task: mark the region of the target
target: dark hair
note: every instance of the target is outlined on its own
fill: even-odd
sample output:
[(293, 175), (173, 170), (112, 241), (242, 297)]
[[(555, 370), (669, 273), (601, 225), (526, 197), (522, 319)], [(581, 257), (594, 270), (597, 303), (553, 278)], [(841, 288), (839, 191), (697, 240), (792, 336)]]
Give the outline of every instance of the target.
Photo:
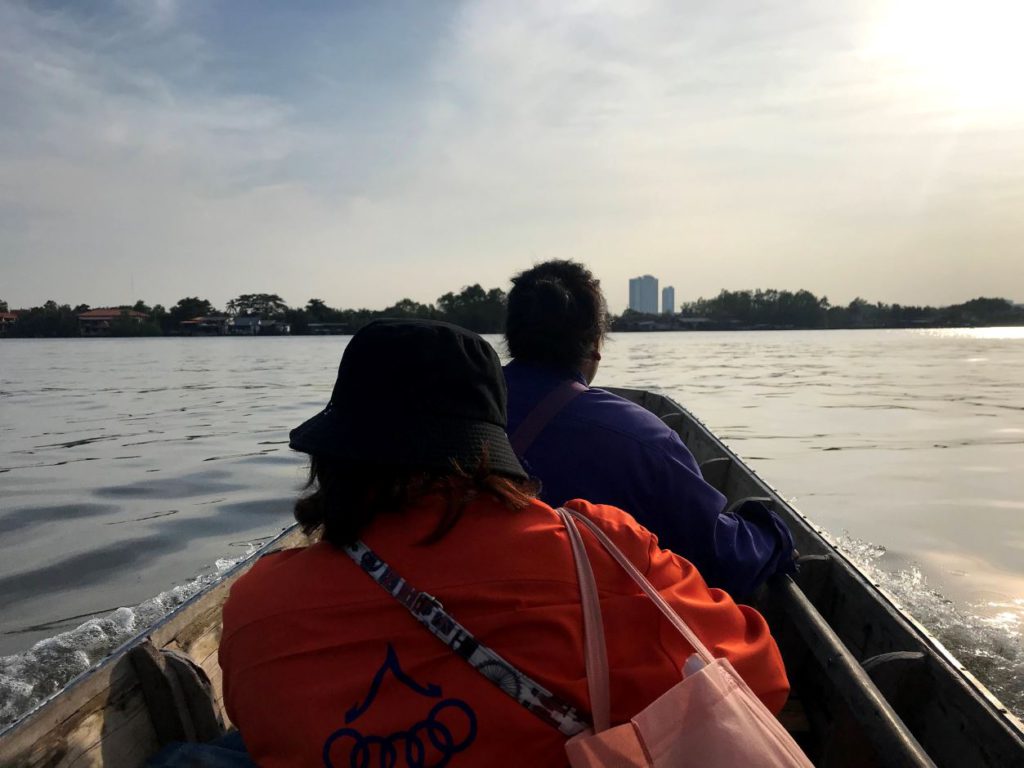
[(579, 366), (608, 330), (607, 306), (598, 281), (586, 267), (579, 263), (567, 260), (552, 260), (538, 265), (513, 277), (509, 295), (505, 334), (509, 353), (515, 359), (567, 368)]
[(485, 462), (470, 473), (454, 465), (449, 471), (428, 470), (338, 461), (315, 455), (311, 457), (306, 493), (295, 502), (294, 517), (307, 535), (317, 535), (337, 546), (345, 546), (357, 540), (365, 528), (379, 515), (400, 513), (426, 496), (439, 495), (446, 500), (447, 508), (438, 525), (421, 543), (428, 544), (439, 541), (457, 524), (469, 503), (481, 496), (489, 496), (512, 510), (524, 508), (537, 495), (537, 481), (512, 479), (489, 469)]

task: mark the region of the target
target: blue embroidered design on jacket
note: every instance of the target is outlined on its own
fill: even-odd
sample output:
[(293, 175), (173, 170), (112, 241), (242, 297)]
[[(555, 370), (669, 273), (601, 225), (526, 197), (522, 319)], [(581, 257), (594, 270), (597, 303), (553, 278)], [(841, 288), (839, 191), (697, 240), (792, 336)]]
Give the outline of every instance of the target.
[[(375, 674), (365, 699), (352, 706), (345, 714), (345, 726), (333, 732), (324, 743), (323, 760), (326, 768), (344, 768), (344, 747), (348, 748), (347, 768), (369, 768), (374, 764), (382, 768), (444, 768), (456, 754), (466, 749), (476, 739), (477, 725), (475, 714), (466, 702), (453, 698), (442, 699), (443, 692), (440, 686), (433, 684), (421, 685), (403, 671), (393, 647), (389, 642), (385, 662)], [(382, 736), (362, 733), (351, 725), (371, 708), (388, 671), (399, 682), (417, 694), (429, 699), (440, 699), (429, 711), (425, 719), (415, 723), (406, 729)], [(449, 725), (464, 718), (465, 726), (455, 729)], [(440, 720), (439, 716), (446, 713), (448, 724)], [(342, 763), (333, 762), (341, 757)], [(456, 733), (466, 733), (460, 738)]]

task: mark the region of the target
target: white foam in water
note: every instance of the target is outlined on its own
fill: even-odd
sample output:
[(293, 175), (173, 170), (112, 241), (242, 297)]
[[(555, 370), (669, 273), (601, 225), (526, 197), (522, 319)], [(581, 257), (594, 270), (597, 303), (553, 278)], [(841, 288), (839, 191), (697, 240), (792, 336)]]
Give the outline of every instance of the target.
[(1017, 717), (1024, 719), (1024, 599), (1017, 599), (1004, 603), (986, 603), (959, 607), (929, 585), (927, 579), (916, 566), (894, 571), (886, 570), (879, 561), (886, 552), (884, 547), (843, 535), (834, 543), (874, 582), (878, 584), (934, 636)]
[(10, 725), (48, 697), (59, 691), (75, 677), (101, 662), (116, 648), (157, 621), (214, 582), (227, 570), (253, 553), (258, 548), (251, 544), (248, 551), (238, 558), (217, 560), (210, 572), (160, 594), (132, 608), (121, 607), (106, 615), (90, 619), (74, 629), (38, 642), (25, 652), (0, 658), (0, 729)]

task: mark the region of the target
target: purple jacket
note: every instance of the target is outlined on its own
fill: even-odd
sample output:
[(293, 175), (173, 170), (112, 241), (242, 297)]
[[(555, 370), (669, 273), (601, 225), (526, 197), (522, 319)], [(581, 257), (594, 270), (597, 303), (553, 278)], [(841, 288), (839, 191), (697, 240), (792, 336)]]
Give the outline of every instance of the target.
[[(659, 537), (660, 544), (693, 562), (710, 586), (719, 587), (738, 597), (748, 596), (771, 574), (792, 569), (793, 540), (783, 521), (761, 504), (747, 504), (735, 514), (724, 513), (726, 498), (703, 480), (695, 459), (674, 431), (646, 409), (599, 388), (588, 388), (557, 413), (520, 458), (528, 472), (542, 480), (541, 499), (554, 507), (574, 498), (616, 506), (628, 512)], [(512, 435), (538, 402), (569, 377), (584, 382), (582, 376), (513, 361), (504, 368), (508, 389), (508, 432)]]

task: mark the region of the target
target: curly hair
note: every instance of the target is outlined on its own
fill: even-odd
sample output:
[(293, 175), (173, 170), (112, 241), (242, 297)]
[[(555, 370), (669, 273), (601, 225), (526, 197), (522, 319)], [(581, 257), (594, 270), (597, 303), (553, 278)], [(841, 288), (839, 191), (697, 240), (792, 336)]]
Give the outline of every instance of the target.
[(561, 368), (573, 368), (580, 365), (608, 331), (607, 305), (598, 281), (584, 265), (570, 260), (553, 260), (539, 264), (513, 277), (513, 286), (508, 296), (505, 337), (509, 353), (517, 360), (551, 365)]
[(458, 523), (469, 503), (482, 496), (489, 496), (512, 511), (526, 507), (536, 496), (540, 485), (534, 480), (516, 480), (491, 471), (484, 462), (472, 471), (466, 471), (454, 464), (449, 471), (426, 470), (383, 465), (334, 461), (313, 455), (311, 459), (306, 491), (295, 503), (293, 516), (309, 537), (318, 537), (340, 547), (353, 543), (373, 520), (382, 514), (400, 514), (428, 495), (439, 495), (446, 500), (446, 510), (437, 526), (421, 543), (430, 544), (439, 541)]

